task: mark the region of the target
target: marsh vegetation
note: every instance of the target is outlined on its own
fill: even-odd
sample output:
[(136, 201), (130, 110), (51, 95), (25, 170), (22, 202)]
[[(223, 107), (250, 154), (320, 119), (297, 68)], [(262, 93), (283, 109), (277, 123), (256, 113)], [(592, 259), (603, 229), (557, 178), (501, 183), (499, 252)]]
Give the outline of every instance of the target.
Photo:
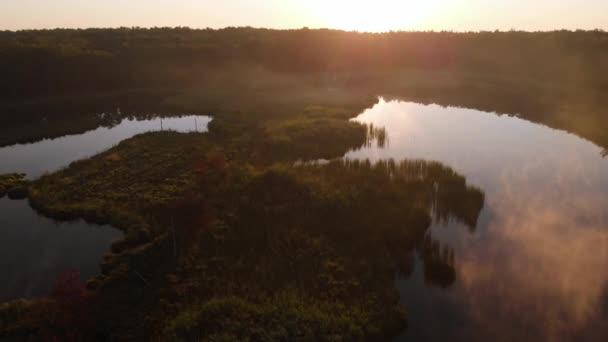
[(5, 174), (0, 176), (0, 199), (6, 195), (7, 195), (11, 198), (22, 198), (26, 196), (27, 190), (27, 182), (24, 174)]
[[(608, 149), (606, 107), (608, 40), (605, 32), (388, 33), (366, 34), (324, 30), (273, 31), (252, 29), (198, 30), (176, 29), (69, 30), (0, 32), (0, 103), (0, 145), (4, 146), (81, 133), (99, 127), (113, 127), (124, 119), (192, 113), (213, 116), (207, 133), (154, 132), (135, 136), (103, 152), (27, 182), (22, 175), (0, 176), (0, 193), (24, 194), (36, 212), (60, 221), (83, 219), (96, 224), (108, 224), (124, 232), (101, 261), (101, 274), (82, 284), (72, 272), (59, 278), (49, 296), (0, 305), (0, 338), (62, 340), (384, 340), (399, 335), (407, 326), (410, 308), (402, 306), (394, 278), (413, 274), (417, 264), (421, 266), (425, 285), (443, 290), (457, 283), (459, 255), (452, 244), (432, 233), (435, 224), (457, 225), (469, 234), (476, 232), (487, 199), (483, 189), (450, 166), (437, 161), (396, 157), (373, 162), (351, 157), (355, 152), (403, 151), (403, 135), (391, 135), (392, 127), (351, 119), (380, 103), (379, 97), (470, 108), (518, 117), (574, 133)], [(485, 135), (466, 135), (470, 142)]]
[[(434, 217), (453, 218), (474, 226), (484, 201), (483, 194), (450, 169), (437, 163), (414, 161), (380, 163), (337, 161), (328, 164), (294, 167), (278, 164), (265, 168), (255, 168), (239, 161), (229, 161), (224, 152), (206, 141), (207, 137), (195, 134), (155, 133), (136, 137), (92, 159), (76, 163), (64, 171), (38, 179), (30, 188), (30, 202), (48, 215), (64, 219), (79, 217), (108, 223), (125, 230), (125, 239), (114, 244), (104, 263), (104, 274), (88, 284), (93, 291), (86, 305), (95, 307), (91, 322), (106, 321), (105, 337), (138, 338), (162, 336), (180, 339), (249, 338), (256, 336), (265, 339), (305, 337), (324, 340), (337, 336), (347, 339), (385, 338), (404, 329), (406, 317), (392, 283), (395, 274), (410, 272), (412, 253), (418, 251), (422, 255), (429, 281), (445, 287), (454, 282), (453, 253), (425, 233)], [(34, 325), (11, 331), (12, 337), (41, 328)], [(14, 311), (16, 303), (3, 308), (5, 313)], [(121, 303), (121, 316), (114, 316), (117, 303)], [(62, 337), (75, 322), (66, 322)], [(82, 339), (94, 330), (83, 329)], [(51, 301), (49, 311), (61, 302)], [(78, 188), (68, 186), (74, 182), (81, 184)], [(125, 323), (123, 314), (132, 319)]]

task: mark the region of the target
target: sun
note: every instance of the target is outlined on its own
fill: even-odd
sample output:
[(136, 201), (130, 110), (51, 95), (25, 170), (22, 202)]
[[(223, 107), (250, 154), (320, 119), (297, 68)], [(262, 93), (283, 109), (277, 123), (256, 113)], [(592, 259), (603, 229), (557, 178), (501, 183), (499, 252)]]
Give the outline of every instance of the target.
[(319, 26), (352, 31), (378, 32), (417, 29), (421, 29), (432, 10), (434, 6), (433, 1), (411, 0), (377, 0), (373, 1), (339, 0), (309, 0), (308, 4), (311, 8), (317, 22)]

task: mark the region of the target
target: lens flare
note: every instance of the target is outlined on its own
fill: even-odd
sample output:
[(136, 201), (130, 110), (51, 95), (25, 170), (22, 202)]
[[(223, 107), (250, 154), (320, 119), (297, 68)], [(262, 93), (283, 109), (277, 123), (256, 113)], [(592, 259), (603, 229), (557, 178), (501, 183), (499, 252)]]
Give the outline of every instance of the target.
[(336, 0), (333, 1), (316, 0), (308, 1), (308, 8), (320, 26), (331, 28), (346, 30), (372, 32), (394, 31), (408, 29), (413, 29), (425, 24), (426, 21), (436, 6), (433, 1), (386, 0), (368, 1)]

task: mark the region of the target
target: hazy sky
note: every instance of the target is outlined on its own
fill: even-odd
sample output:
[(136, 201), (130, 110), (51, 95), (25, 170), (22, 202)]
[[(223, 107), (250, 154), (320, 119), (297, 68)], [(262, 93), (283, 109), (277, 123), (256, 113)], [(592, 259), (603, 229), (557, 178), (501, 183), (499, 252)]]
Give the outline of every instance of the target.
[(535, 30), (570, 29), (608, 29), (608, 0), (370, 0), (366, 1), (348, 0), (111, 0), (0, 0), (0, 29), (10, 30), (36, 28), (76, 27), (161, 26), (187, 26), (199, 28), (211, 27), (216, 28), (231, 26), (247, 26), (277, 28), (326, 27), (350, 30), (381, 31), (406, 29), (421, 30), (506, 30), (510, 29)]

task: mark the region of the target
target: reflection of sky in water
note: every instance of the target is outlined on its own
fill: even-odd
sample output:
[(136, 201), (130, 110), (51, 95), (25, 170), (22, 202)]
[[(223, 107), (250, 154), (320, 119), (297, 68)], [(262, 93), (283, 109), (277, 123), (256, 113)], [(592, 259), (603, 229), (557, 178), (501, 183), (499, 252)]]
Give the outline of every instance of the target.
[[(0, 302), (9, 299), (42, 295), (47, 293), (58, 276), (65, 271), (79, 270), (84, 281), (99, 273), (99, 264), (103, 255), (107, 253), (113, 240), (120, 238), (122, 233), (112, 228), (93, 225), (80, 221), (59, 224), (38, 215), (30, 208), (27, 201), (11, 201), (5, 198), (0, 200), (0, 273), (2, 277), (0, 284)], [(68, 165), (73, 161), (88, 157), (107, 149), (136, 134), (164, 129), (182, 132), (206, 131), (211, 118), (204, 116), (183, 116), (174, 118), (162, 118), (162, 125), (160, 118), (140, 121), (125, 119), (112, 128), (100, 128), (81, 134), (0, 148), (0, 173), (19, 172), (27, 173), (30, 178), (35, 178), (46, 172), (52, 172)]]
[(601, 157), (602, 149), (576, 136), (515, 118), (471, 110), (410, 103), (382, 101), (362, 114), (355, 120), (386, 128), (390, 144), (383, 149), (368, 147), (347, 153), (346, 158), (395, 159), (411, 158), (441, 161), (467, 177), (467, 183), (481, 187), (486, 192), (486, 201), (476, 233), (472, 234), (455, 223), (432, 227), (433, 235), (456, 249), (457, 282), (451, 289), (444, 290), (425, 288), (419, 269), (409, 280), (397, 280), (403, 300), (412, 316), (407, 336), (415, 340), (444, 338), (466, 340), (474, 339), (535, 340), (539, 339), (566, 340), (577, 338), (600, 340), (608, 335), (608, 159)]
[(106, 226), (89, 225), (81, 221), (61, 223), (56, 223), (49, 219), (37, 215), (29, 206), (28, 201), (12, 201), (4, 197), (0, 202), (0, 273), (2, 277), (0, 284), (0, 302), (24, 296), (28, 297), (47, 294), (58, 276), (64, 272), (75, 270), (80, 272), (82, 280), (85, 281), (99, 273), (99, 264), (103, 255), (108, 252), (111, 242), (121, 237), (123, 233)]
[[(20, 172), (27, 173), (29, 178), (35, 178), (46, 172), (51, 172), (67, 166), (70, 162), (92, 156), (113, 146), (123, 140), (141, 133), (161, 130), (161, 118), (140, 121), (125, 119), (115, 127), (109, 128), (101, 127), (83, 134), (72, 135), (50, 140), (45, 140), (30, 144), (22, 144), (0, 148), (0, 174), (5, 173)], [(173, 130), (181, 132), (193, 132), (198, 129), (199, 133), (207, 131), (207, 126), (211, 119), (210, 117), (189, 115), (180, 117), (162, 119), (162, 129), (167, 130)]]

